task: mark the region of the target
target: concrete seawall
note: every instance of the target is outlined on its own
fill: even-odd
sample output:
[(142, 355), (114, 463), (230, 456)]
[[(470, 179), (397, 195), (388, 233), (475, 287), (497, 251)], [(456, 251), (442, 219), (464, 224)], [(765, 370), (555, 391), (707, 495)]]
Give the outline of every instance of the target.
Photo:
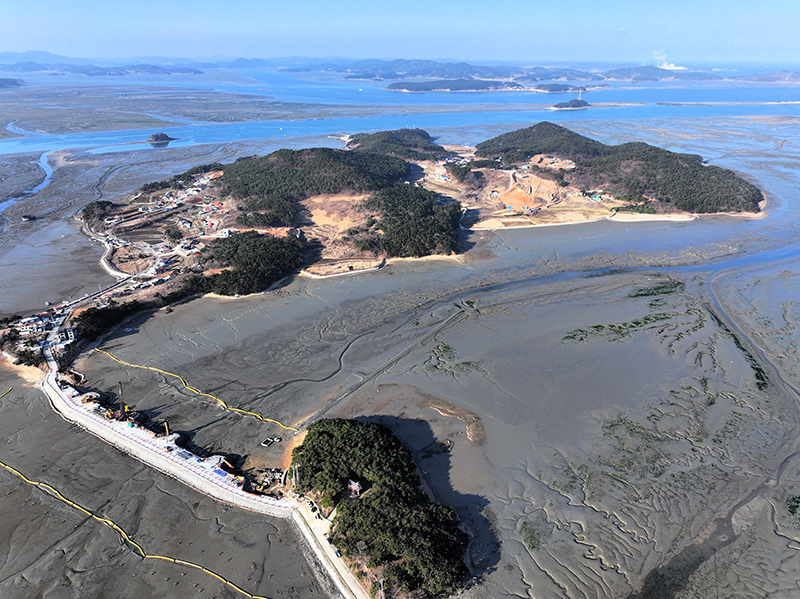
[(348, 599), (370, 599), (352, 573), (326, 541), (327, 527), (320, 527), (310, 509), (301, 499), (278, 499), (244, 492), (240, 478), (220, 469), (221, 456), (201, 458), (180, 447), (175, 442), (178, 435), (158, 436), (151, 431), (131, 423), (106, 418), (101, 407), (94, 401), (82, 402), (83, 397), (72, 387), (61, 388), (56, 380), (58, 367), (49, 345), (57, 341), (58, 326), (50, 335), (44, 350), (49, 369), (40, 385), (55, 410), (64, 418), (147, 465), (185, 484), (212, 499), (257, 513), (279, 518), (291, 518), (325, 569), (338, 590)]
[(237, 477), (223, 472), (216, 467), (219, 461), (212, 458), (202, 459), (175, 445), (176, 435), (168, 437), (157, 437), (149, 430), (106, 419), (89, 404), (83, 404), (80, 400), (58, 386), (55, 371), (52, 367), (40, 385), (49, 398), (54, 408), (66, 419), (77, 424), (89, 432), (146, 464), (186, 484), (201, 493), (220, 501), (252, 511), (280, 518), (288, 518), (299, 505), (296, 500), (278, 499), (253, 494), (243, 491)]

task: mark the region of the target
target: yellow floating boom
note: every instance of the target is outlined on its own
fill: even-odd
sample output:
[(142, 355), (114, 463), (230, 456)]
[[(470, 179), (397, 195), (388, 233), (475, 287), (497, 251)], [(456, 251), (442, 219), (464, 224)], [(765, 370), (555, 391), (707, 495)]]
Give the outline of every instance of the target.
[(198, 395), (210, 398), (222, 405), (224, 409), (235, 412), (254, 417), (264, 422), (268, 422), (276, 424), (285, 430), (298, 431), (293, 427), (285, 425), (276, 420), (264, 417), (259, 414), (238, 408), (231, 407), (223, 400), (213, 395), (202, 392), (188, 385), (180, 375), (163, 370), (155, 367), (138, 365), (125, 362), (117, 358), (110, 353), (95, 347), (95, 351), (106, 355), (120, 364), (125, 366), (153, 371), (176, 378), (181, 382), (184, 388)]
[(31, 480), (14, 468), (0, 461), (0, 466), (22, 479), (25, 483), (39, 488), (71, 507), (96, 520), (110, 527), (117, 532), (126, 544), (132, 548), (141, 558), (167, 561), (200, 570), (214, 577), (230, 588), (250, 599), (270, 599), (267, 597), (250, 593), (211, 570), (201, 565), (174, 557), (153, 554), (149, 554), (120, 527), (110, 519), (100, 516), (66, 497), (60, 492), (49, 484)]

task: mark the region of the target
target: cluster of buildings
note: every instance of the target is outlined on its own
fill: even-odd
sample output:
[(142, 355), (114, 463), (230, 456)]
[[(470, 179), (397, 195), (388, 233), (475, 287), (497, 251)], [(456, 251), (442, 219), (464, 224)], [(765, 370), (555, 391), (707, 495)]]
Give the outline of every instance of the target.
[(18, 331), (20, 335), (33, 335), (46, 332), (54, 327), (54, 318), (48, 313), (42, 313), (21, 319), (14, 324), (12, 328), (14, 328)]
[(254, 475), (240, 476), (225, 455), (215, 454), (208, 455), (185, 444), (185, 436), (171, 431), (167, 423), (156, 423), (144, 412), (132, 410), (127, 406), (114, 406), (102, 399), (100, 393), (92, 391), (83, 393), (56, 375), (49, 379), (46, 391), (60, 401), (54, 403), (60, 412), (110, 443), (156, 468), (218, 499), (274, 516), (285, 517), (297, 508), (297, 502), (276, 497), (286, 480), (286, 473), (278, 469), (261, 470)]
[(590, 199), (596, 201), (610, 201), (614, 199), (612, 195), (601, 190), (590, 190), (582, 194)]
[[(16, 342), (13, 351), (38, 351), (47, 343), (47, 335), (57, 328), (64, 317), (60, 309), (52, 312), (40, 313), (11, 322), (6, 330), (5, 335), (11, 334), (16, 336)], [(74, 326), (58, 330), (58, 334), (52, 345), (55, 351), (62, 351), (78, 338), (77, 330)], [(6, 353), (6, 357), (11, 359), (15, 357)]]
[(156, 203), (139, 207), (139, 212), (148, 213), (163, 211), (170, 211), (175, 209), (183, 205), (182, 202), (177, 201), (166, 203), (160, 201)]
[(108, 244), (117, 247), (127, 247), (131, 245), (129, 242), (115, 238), (117, 237), (107, 236), (104, 241)]
[(576, 167), (574, 161), (568, 159), (564, 159), (552, 156), (540, 156), (535, 160), (534, 164), (545, 168), (570, 170)]
[[(213, 203), (205, 203), (200, 205), (200, 210), (196, 213), (195, 218), (200, 220), (198, 228), (203, 235), (210, 229), (213, 231), (215, 225), (208, 217), (224, 206), (221, 202), (215, 202)], [(178, 220), (178, 227), (189, 230), (195, 225), (194, 220), (190, 220), (187, 218), (182, 218)]]

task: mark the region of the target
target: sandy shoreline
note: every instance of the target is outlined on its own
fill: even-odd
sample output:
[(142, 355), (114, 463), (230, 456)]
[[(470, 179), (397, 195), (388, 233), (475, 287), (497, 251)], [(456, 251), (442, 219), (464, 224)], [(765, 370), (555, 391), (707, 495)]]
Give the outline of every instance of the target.
[(668, 214), (662, 215), (644, 214), (629, 212), (618, 212), (605, 219), (612, 222), (639, 222), (662, 221), (690, 221), (695, 220), (700, 216), (696, 214)]
[[(436, 261), (452, 261), (460, 263), (464, 263), (463, 254), (442, 255), (436, 254), (422, 257), (399, 257), (383, 259), (380, 265), (367, 268), (357, 269), (327, 274), (318, 274), (310, 272), (306, 269), (300, 270), (299, 275), (308, 278), (321, 280), (349, 276), (382, 270), (386, 265), (395, 264)], [(347, 260), (342, 262), (348, 262)]]
[(658, 215), (627, 212), (618, 212), (612, 215), (592, 219), (567, 221), (555, 223), (521, 224), (504, 225), (501, 218), (490, 218), (472, 225), (468, 230), (483, 231), (497, 231), (586, 224), (588, 223), (605, 221), (622, 223), (643, 222), (687, 222), (709, 217), (724, 216), (744, 220), (758, 220), (766, 218), (768, 214), (763, 209), (757, 213), (713, 213), (691, 214), (670, 214)]

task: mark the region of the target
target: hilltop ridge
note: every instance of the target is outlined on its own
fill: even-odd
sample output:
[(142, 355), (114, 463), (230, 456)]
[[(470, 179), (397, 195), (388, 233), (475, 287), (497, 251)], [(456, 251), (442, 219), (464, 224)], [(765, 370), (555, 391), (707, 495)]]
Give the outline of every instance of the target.
[(596, 141), (553, 123), (541, 122), (531, 127), (500, 135), (477, 145), (476, 155), (510, 164), (526, 161), (538, 154), (547, 154), (574, 161), (575, 167), (559, 174), (563, 183), (582, 189), (606, 189), (621, 199), (646, 208), (646, 203), (668, 204), (679, 210), (696, 213), (739, 212), (760, 212), (759, 203), (764, 199), (760, 190), (731, 171), (704, 163), (702, 156), (672, 152), (641, 142), (628, 143), (612, 146)]

